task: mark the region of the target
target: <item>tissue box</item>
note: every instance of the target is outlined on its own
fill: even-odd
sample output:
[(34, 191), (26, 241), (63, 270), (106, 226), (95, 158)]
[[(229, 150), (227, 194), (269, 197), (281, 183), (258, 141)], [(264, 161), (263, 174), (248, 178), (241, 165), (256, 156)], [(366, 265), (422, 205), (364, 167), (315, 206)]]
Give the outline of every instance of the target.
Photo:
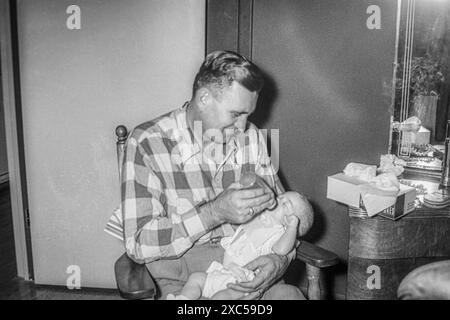
[(416, 190), (415, 188), (400, 184), (400, 192), (397, 198), (395, 205), (383, 210), (379, 215), (392, 220), (396, 220), (411, 212), (415, 209)]
[(350, 206), (359, 208), (361, 200), (359, 185), (367, 183), (354, 177), (350, 177), (342, 173), (339, 173), (328, 177), (327, 192), (327, 198), (333, 200), (343, 203)]
[[(339, 173), (328, 177), (327, 192), (327, 198), (333, 200), (340, 202), (363, 211), (365, 211), (365, 209), (360, 192), (359, 185), (367, 183), (367, 182), (346, 175), (342, 173)], [(407, 214), (415, 209), (416, 188), (400, 184), (400, 191), (397, 197), (395, 204), (387, 207), (379, 212), (378, 214), (389, 219), (395, 220)], [(380, 201), (383, 201), (383, 197), (380, 197)]]

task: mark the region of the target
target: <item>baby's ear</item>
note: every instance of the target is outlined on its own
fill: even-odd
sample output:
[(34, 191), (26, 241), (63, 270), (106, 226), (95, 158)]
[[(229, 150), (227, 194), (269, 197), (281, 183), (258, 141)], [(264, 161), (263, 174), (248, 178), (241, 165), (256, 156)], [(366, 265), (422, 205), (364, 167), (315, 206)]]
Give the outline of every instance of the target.
[(296, 227), (297, 226), (299, 222), (299, 218), (297, 216), (293, 215), (287, 215), (285, 216), (284, 217), (285, 222), (288, 226), (292, 226)]

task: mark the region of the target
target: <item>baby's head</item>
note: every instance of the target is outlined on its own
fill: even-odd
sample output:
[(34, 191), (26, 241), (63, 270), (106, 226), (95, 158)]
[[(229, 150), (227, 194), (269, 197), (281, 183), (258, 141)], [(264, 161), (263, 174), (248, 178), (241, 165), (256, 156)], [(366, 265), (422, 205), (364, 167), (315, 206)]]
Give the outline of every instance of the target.
[(314, 215), (312, 207), (306, 198), (298, 193), (296, 192), (290, 191), (282, 194), (277, 197), (277, 206), (273, 210), (266, 212), (271, 215), (280, 223), (284, 223), (285, 216), (294, 215), (298, 217), (300, 221), (298, 228), (298, 235), (301, 236), (307, 233), (307, 232), (311, 227), (313, 223)]

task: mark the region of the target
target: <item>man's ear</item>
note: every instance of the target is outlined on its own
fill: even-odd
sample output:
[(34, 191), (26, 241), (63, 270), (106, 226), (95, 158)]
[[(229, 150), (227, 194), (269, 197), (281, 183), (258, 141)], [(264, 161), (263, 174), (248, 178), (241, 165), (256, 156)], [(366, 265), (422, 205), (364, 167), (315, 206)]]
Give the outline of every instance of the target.
[(204, 111), (205, 109), (211, 105), (213, 97), (212, 92), (207, 88), (203, 87), (203, 88), (198, 89), (196, 97), (198, 106), (200, 111)]

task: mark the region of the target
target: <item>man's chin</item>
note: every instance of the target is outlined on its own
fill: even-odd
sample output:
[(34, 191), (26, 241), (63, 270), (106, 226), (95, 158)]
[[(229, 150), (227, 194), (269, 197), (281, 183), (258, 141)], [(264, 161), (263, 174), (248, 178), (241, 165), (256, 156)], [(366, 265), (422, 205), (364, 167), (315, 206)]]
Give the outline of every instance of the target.
[(203, 140), (205, 144), (213, 143), (218, 144), (224, 144), (228, 141), (222, 137), (218, 137), (216, 136), (212, 137), (208, 136), (204, 136)]
[(223, 134), (220, 137), (216, 136), (210, 137), (212, 136), (204, 136), (204, 141), (208, 143), (208, 142), (212, 142), (218, 144), (227, 144), (238, 137), (239, 133), (234, 133), (232, 134)]

